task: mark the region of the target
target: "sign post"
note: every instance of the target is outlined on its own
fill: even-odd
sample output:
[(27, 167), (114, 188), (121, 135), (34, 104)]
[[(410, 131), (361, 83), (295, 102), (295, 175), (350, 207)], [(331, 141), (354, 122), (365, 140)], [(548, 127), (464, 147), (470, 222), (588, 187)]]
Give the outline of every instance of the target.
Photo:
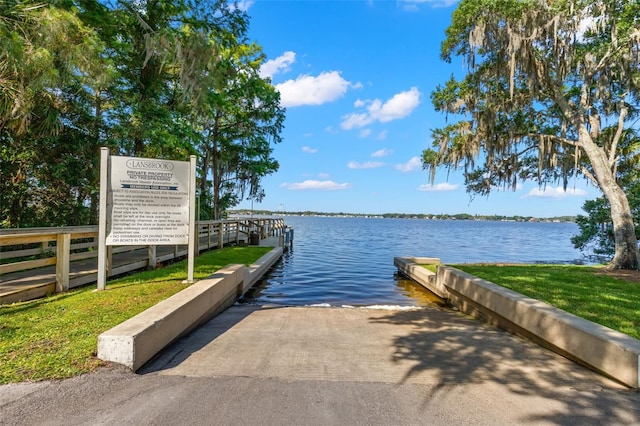
[(100, 235), (105, 234), (104, 239), (100, 237), (99, 254), (98, 290), (104, 289), (106, 256), (101, 254), (105, 246), (118, 245), (188, 245), (189, 249), (188, 281), (193, 283), (193, 265), (195, 230), (195, 156), (191, 156), (190, 162), (130, 157), (109, 156), (107, 148), (102, 148), (101, 161), (101, 178)]
[(196, 183), (196, 157), (191, 154), (190, 159), (189, 188), (190, 186), (189, 197), (190, 210), (189, 219), (189, 239), (188, 262), (188, 277), (185, 283), (193, 283), (194, 281), (193, 273), (194, 269), (195, 254), (197, 249), (199, 252), (199, 243), (198, 232), (195, 225), (196, 221), (195, 219), (196, 215), (195, 209), (196, 205), (195, 187)]
[(99, 230), (98, 253), (98, 263), (97, 286), (97, 290), (104, 290), (106, 282), (106, 261), (107, 257), (106, 243), (107, 214), (108, 184), (109, 159), (110, 157), (108, 148), (102, 147), (100, 157), (100, 187), (99, 210)]

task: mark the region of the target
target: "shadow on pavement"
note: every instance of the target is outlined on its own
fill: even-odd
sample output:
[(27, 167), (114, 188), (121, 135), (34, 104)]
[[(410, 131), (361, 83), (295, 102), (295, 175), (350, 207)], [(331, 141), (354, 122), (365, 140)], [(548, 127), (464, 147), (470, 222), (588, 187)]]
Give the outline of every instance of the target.
[(408, 334), (396, 336), (393, 343), (395, 348), (390, 361), (396, 363), (410, 361), (413, 366), (406, 372), (403, 382), (420, 373), (429, 372), (437, 378), (437, 382), (425, 402), (461, 383), (474, 383), (491, 382), (499, 384), (510, 393), (560, 402), (563, 410), (546, 411), (520, 419), (523, 423), (580, 424), (593, 424), (595, 418), (606, 419), (606, 424), (638, 424), (640, 420), (640, 392), (627, 388), (554, 353), (543, 349), (533, 343), (460, 314), (455, 316), (444, 310), (430, 309), (417, 311), (399, 311), (369, 318), (372, 323), (385, 324), (412, 325), (414, 331)]
[(244, 306), (239, 308), (227, 310), (224, 322), (210, 320), (191, 332), (175, 341), (136, 372), (142, 375), (159, 372), (173, 368), (186, 360), (192, 355), (232, 328), (257, 310), (270, 309), (265, 307), (255, 306)]

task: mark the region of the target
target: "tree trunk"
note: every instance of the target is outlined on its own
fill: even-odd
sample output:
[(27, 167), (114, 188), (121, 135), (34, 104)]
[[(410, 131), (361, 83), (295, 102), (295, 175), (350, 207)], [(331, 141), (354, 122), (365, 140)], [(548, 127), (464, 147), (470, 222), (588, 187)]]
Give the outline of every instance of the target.
[[(100, 132), (103, 121), (103, 112), (102, 105), (101, 90), (97, 90), (94, 97), (95, 115), (93, 124), (93, 137), (95, 145), (98, 149), (96, 155), (99, 159), (99, 148), (101, 147)], [(99, 224), (99, 191), (101, 183), (100, 178), (99, 165), (98, 170), (95, 175), (95, 180), (92, 181), (92, 186), (98, 190), (89, 191), (90, 206), (89, 207), (90, 216), (89, 221), (90, 224)]]
[(611, 207), (611, 216), (613, 223), (615, 250), (614, 258), (608, 266), (609, 269), (640, 269), (640, 257), (635, 229), (631, 212), (627, 197), (620, 187), (616, 185), (616, 187), (611, 189), (611, 194), (605, 193)]
[(215, 116), (213, 128), (210, 134), (212, 145), (212, 149), (211, 153), (212, 157), (213, 192), (213, 204), (214, 220), (220, 220), (221, 213), (220, 208), (220, 198), (222, 174), (220, 163), (220, 154), (218, 140), (219, 136), (221, 112), (217, 111)]
[(219, 163), (219, 154), (218, 150), (217, 141), (214, 139), (213, 143), (212, 158), (213, 191), (213, 206), (214, 220), (220, 220), (220, 183), (221, 179), (220, 172), (221, 174)]
[(609, 166), (605, 151), (593, 142), (585, 128), (581, 128), (580, 142), (591, 163), (599, 187), (610, 204), (614, 235), (615, 251), (614, 257), (606, 269), (624, 269), (635, 270), (640, 269), (640, 253), (631, 211), (627, 197), (625, 193), (616, 181), (614, 173)]

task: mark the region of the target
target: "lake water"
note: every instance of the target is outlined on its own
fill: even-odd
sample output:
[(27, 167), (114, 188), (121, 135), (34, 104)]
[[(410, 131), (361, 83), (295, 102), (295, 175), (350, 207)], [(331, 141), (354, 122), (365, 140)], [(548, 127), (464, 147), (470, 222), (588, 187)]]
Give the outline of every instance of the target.
[(240, 303), (290, 305), (304, 305), (325, 304), (333, 306), (351, 305), (356, 306), (384, 305), (417, 306), (433, 303), (434, 297), (417, 284), (398, 275), (392, 259), (397, 256), (438, 257), (444, 263), (504, 262), (511, 263), (577, 263), (585, 260), (580, 251), (573, 248), (569, 238), (578, 233), (578, 225), (571, 223), (500, 222), (364, 218), (314, 217), (285, 217), (286, 224), (294, 228), (295, 235), (293, 247), (247, 295)]

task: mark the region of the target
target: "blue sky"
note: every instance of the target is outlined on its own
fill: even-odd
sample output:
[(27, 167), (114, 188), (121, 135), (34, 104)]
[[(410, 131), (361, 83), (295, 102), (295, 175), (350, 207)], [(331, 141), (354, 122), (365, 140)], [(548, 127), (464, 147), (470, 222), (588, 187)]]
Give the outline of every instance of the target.
[[(488, 197), (475, 197), (472, 201), (464, 189), (462, 173), (437, 172), (435, 183), (431, 185), (419, 159), (423, 149), (431, 146), (431, 130), (445, 125), (445, 117), (435, 111), (430, 100), (430, 93), (452, 75), (462, 76), (465, 70), (461, 62), (445, 63), (439, 59), (440, 45), (457, 2), (452, 0), (356, 1), (281, 1), (257, 0), (242, 3), (251, 18), (249, 37), (262, 46), (268, 60), (261, 69), (262, 76), (269, 76), (281, 95), (281, 102), (287, 109), (283, 142), (275, 146), (274, 157), (280, 162), (280, 170), (262, 180), (266, 195), (262, 203), (253, 203), (254, 209), (362, 213), (454, 213), (520, 215), (543, 217), (580, 214), (583, 201), (599, 196), (599, 190), (580, 181), (572, 182), (567, 192), (555, 186), (539, 189), (535, 182), (525, 182), (514, 192), (494, 192)], [(244, 201), (239, 208), (251, 208), (251, 202)]]

